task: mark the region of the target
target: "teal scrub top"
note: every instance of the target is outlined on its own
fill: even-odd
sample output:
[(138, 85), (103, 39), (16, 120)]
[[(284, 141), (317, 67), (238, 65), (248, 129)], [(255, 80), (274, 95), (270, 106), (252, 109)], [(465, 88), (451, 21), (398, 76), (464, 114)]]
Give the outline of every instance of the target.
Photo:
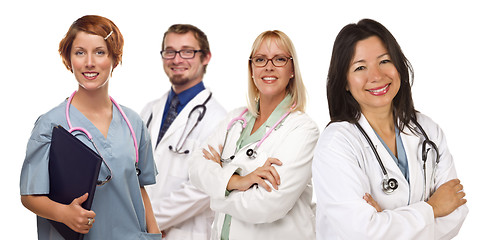
[[(161, 234), (147, 234), (146, 229), (145, 211), (141, 194), (140, 187), (147, 185), (154, 184), (157, 172), (153, 157), (150, 139), (147, 129), (137, 113), (127, 108), (122, 107), (135, 132), (138, 143), (140, 176), (137, 176), (135, 169), (135, 148), (128, 126), (118, 109), (113, 104), (113, 114), (108, 133), (107, 138), (79, 111), (74, 106), (70, 106), (69, 112), (72, 126), (85, 128), (93, 136), (93, 140), (97, 146), (101, 155), (112, 170), (112, 177), (111, 181), (102, 186), (97, 186), (92, 205), (92, 209), (96, 214), (95, 222), (89, 233), (85, 235), (84, 240), (107, 239), (161, 239)], [(40, 195), (49, 193), (49, 178), (48, 167), (51, 136), (53, 127), (59, 125), (69, 130), (65, 114), (67, 100), (40, 117), (37, 121), (27, 145), (27, 150), (20, 177), (20, 195)], [(47, 220), (37, 216), (38, 239), (63, 239)], [(103, 181), (109, 173), (108, 168), (102, 163), (98, 179)], [(77, 138), (95, 151), (94, 147), (83, 135), (77, 134)]]

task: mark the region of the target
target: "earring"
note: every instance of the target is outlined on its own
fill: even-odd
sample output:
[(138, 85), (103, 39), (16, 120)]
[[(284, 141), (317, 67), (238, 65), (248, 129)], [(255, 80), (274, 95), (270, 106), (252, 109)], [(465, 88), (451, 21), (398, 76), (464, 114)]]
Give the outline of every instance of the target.
[(294, 76), (294, 74), (292, 74), (290, 78), (293, 78)]

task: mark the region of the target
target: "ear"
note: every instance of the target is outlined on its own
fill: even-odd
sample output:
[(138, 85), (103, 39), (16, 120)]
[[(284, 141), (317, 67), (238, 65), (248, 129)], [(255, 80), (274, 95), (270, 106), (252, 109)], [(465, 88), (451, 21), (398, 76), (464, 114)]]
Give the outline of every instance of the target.
[(211, 56), (211, 52), (208, 52), (208, 53), (204, 58), (202, 62), (203, 65), (208, 65), (210, 61), (212, 54)]

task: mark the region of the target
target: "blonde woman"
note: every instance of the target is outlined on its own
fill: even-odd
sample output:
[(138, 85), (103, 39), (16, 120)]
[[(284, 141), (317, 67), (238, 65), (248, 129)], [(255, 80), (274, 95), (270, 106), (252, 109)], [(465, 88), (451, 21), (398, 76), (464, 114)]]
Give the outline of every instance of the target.
[(259, 35), (253, 45), (249, 61), (249, 100), (247, 108), (240, 108), (232, 111), (208, 140), (202, 152), (193, 154), (190, 170), (190, 179), (195, 186), (208, 194), (211, 199), (211, 207), (216, 213), (212, 231), (212, 239), (314, 239), (314, 212), (312, 202), (311, 169), (313, 150), (319, 134), (317, 126), (304, 112), (306, 100), (304, 85), (302, 81), (294, 48), (290, 39), (282, 31), (266, 31)]

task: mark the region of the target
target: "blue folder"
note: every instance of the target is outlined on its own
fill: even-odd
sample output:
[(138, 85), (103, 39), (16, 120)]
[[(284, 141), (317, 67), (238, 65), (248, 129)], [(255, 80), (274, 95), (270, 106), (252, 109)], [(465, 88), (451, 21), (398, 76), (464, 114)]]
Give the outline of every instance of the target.
[[(102, 157), (95, 152), (61, 126), (53, 127), (51, 144), (49, 156), (49, 172), (50, 192), (47, 196), (52, 200), (64, 204), (69, 204), (75, 199), (89, 192), (88, 198), (81, 206), (90, 211), (94, 196), (98, 177), (102, 161)], [(55, 229), (67, 240), (82, 240), (84, 235), (74, 231), (62, 223), (50, 220)]]

